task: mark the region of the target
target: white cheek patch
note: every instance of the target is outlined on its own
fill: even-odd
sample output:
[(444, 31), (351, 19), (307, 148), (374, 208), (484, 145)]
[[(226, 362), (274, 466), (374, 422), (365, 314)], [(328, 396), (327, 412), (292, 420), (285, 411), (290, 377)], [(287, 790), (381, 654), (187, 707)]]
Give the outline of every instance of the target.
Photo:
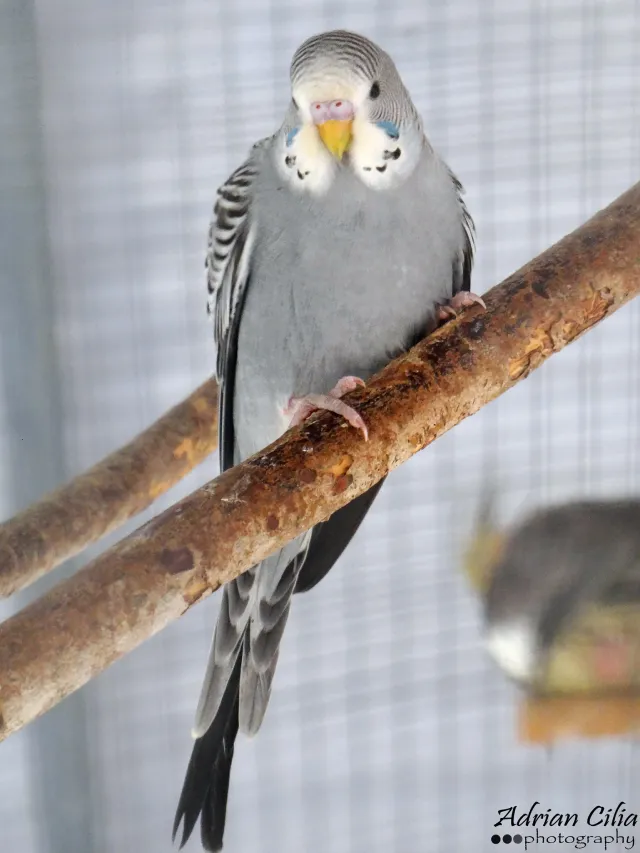
[(404, 181), (413, 171), (420, 153), (420, 147), (415, 140), (403, 139), (402, 135), (397, 139), (391, 138), (386, 131), (367, 120), (355, 118), (353, 125), (353, 137), (349, 152), (350, 163), (358, 178), (371, 188), (382, 190), (396, 186)]
[(276, 158), (278, 171), (295, 192), (309, 192), (315, 195), (322, 195), (328, 190), (335, 176), (337, 163), (324, 146), (315, 126), (305, 125), (297, 133), (289, 135), (289, 146), (285, 138), (277, 149)]

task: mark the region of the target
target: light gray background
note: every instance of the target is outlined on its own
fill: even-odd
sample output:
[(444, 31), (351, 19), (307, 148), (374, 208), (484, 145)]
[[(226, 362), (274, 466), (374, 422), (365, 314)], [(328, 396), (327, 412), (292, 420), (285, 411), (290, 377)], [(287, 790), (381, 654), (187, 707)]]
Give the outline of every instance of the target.
[[(481, 293), (628, 188), (640, 175), (640, 3), (633, 0), (380, 0), (337, 2), (253, 0), (0, 0), (0, 513), (4, 518), (58, 482), (80, 471), (138, 432), (210, 374), (215, 360), (204, 305), (203, 251), (213, 192), (256, 139), (274, 130), (286, 105), (288, 62), (300, 40), (319, 30), (345, 25), (376, 38), (391, 52), (424, 116), (429, 136), (464, 182), (479, 231), (474, 290)], [(487, 851), (496, 809), (535, 801), (559, 811), (638, 802), (639, 756), (630, 740), (562, 744), (550, 751), (518, 745), (514, 732), (516, 694), (480, 651), (477, 605), (459, 574), (460, 555), (487, 477), (497, 478), (504, 521), (553, 499), (638, 493), (640, 482), (639, 304), (631, 304), (527, 380), (392, 475), (352, 548), (318, 590), (297, 599), (286, 632), (269, 713), (257, 740), (239, 740), (234, 765), (226, 843), (228, 853), (341, 853)], [(21, 853), (157, 853), (170, 850), (170, 828), (191, 745), (189, 734), (218, 602), (211, 599), (112, 668), (46, 718), (0, 745), (0, 850)], [(153, 513), (216, 473), (213, 459), (153, 509)], [(29, 598), (0, 604), (1, 617)]]

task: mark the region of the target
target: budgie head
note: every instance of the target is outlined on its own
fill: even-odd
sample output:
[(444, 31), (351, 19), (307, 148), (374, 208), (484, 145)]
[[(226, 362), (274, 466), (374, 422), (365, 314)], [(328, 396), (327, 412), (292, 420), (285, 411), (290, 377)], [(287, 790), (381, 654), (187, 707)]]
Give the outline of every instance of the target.
[(296, 189), (322, 194), (331, 185), (339, 169), (350, 169), (365, 185), (382, 190), (396, 186), (411, 176), (425, 143), (420, 118), (393, 62), (387, 53), (365, 37), (346, 31), (338, 30), (315, 36), (304, 42), (296, 52), (291, 63), (292, 101), (279, 136), (278, 163), (281, 172)]

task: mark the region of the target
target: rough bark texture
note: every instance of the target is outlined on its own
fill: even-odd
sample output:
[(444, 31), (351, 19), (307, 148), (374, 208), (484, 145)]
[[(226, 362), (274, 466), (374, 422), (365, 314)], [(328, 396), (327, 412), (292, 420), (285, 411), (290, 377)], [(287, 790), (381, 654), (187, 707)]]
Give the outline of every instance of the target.
[(331, 413), (320, 413), (260, 453), (206, 485), (120, 542), (76, 575), (0, 626), (0, 739), (36, 718), (210, 593), (370, 487), (392, 469), (528, 375), (548, 358), (640, 292), (640, 183), (601, 213), (485, 295), (487, 312), (473, 307), (388, 366), (366, 387), (347, 396), (369, 424), (370, 442)]
[(23, 588), (119, 526), (144, 509), (188, 473), (216, 448), (217, 440), (217, 384), (211, 378), (136, 438), (75, 479), (40, 500), (0, 526), (0, 597), (8, 596)]

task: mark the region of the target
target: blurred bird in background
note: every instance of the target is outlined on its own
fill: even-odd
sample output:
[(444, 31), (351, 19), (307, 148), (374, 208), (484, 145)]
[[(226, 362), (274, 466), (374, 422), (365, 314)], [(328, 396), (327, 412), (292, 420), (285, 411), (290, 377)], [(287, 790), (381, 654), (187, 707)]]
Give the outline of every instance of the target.
[(486, 501), (465, 560), (465, 571), (473, 587), (482, 595), (486, 648), (506, 674), (536, 694), (592, 695), (640, 691), (640, 501), (634, 500), (576, 502), (542, 510), (529, 517), (508, 533), (497, 528), (491, 499)]
[[(319, 408), (334, 411), (367, 439), (367, 424), (342, 397), (459, 310), (482, 299), (470, 293), (474, 226), (461, 197), (462, 187), (428, 142), (418, 114), (390, 57), (367, 38), (342, 30), (311, 37), (296, 51), (291, 64), (291, 100), (279, 131), (255, 145), (246, 160), (219, 190), (210, 233), (206, 267), (217, 349), (217, 374), (220, 386), (220, 462), (222, 471), (254, 454)], [(200, 816), (203, 847), (214, 852), (222, 847), (231, 764), (238, 730), (252, 736), (261, 727), (293, 593), (310, 589), (327, 574), (356, 531), (379, 489), (380, 484), (225, 587), (194, 727), (195, 742), (175, 820), (174, 837), (182, 820), (184, 845)]]

